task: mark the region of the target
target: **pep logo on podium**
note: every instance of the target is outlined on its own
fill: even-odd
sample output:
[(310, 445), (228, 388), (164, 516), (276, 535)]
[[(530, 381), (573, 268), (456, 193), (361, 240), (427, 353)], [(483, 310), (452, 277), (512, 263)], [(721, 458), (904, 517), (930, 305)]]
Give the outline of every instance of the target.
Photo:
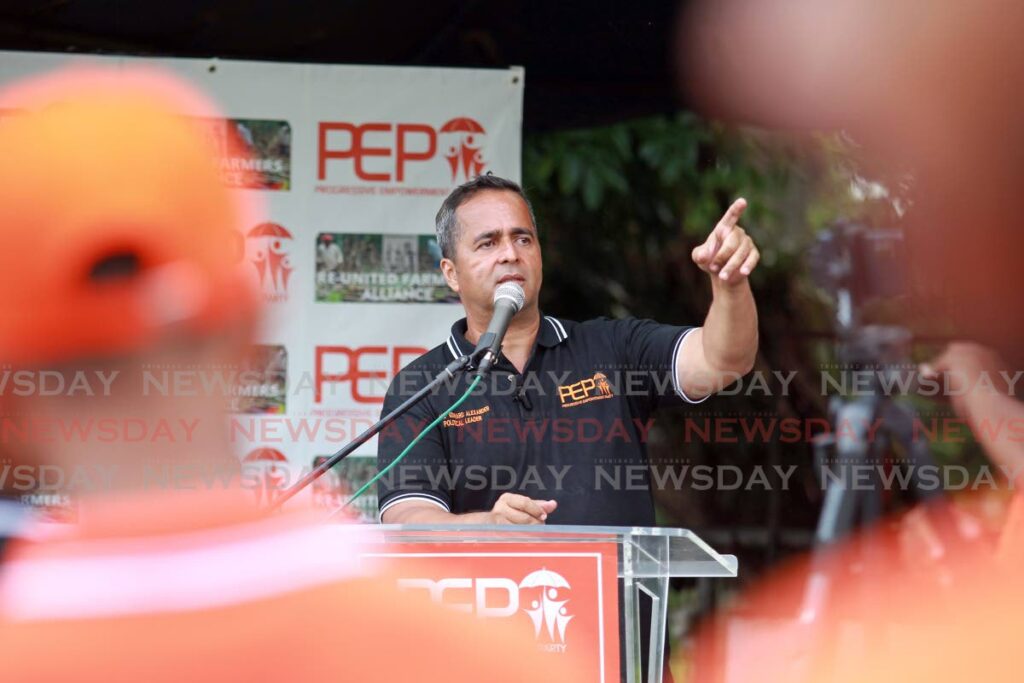
[(555, 651), (565, 651), (566, 629), (574, 617), (569, 610), (567, 592), (571, 590), (569, 582), (559, 573), (543, 568), (530, 573), (520, 581), (500, 577), (456, 578), (431, 579), (427, 578), (400, 579), (398, 583), (401, 588), (426, 590), (434, 602), (484, 618), (509, 618), (521, 612), (526, 614), (533, 625), (534, 634), (539, 643), (554, 646), (543, 648)]
[(476, 532), (466, 529), (469, 537), (455, 543), (434, 539), (424, 544), (406, 541), (383, 543), (363, 555), (378, 564), (378, 570), (394, 574), (400, 587), (431, 598), (435, 602), (490, 622), (506, 624), (520, 636), (508, 644), (508, 657), (539, 650), (547, 656), (561, 657), (571, 651), (579, 673), (578, 681), (619, 681), (617, 549), (614, 539), (562, 542), (555, 535), (541, 534), (531, 538), (527, 529), (510, 528)]
[(565, 635), (568, 624), (574, 617), (567, 609), (568, 599), (559, 599), (565, 597), (565, 591), (571, 590), (571, 586), (561, 575), (546, 569), (541, 569), (530, 574), (520, 582), (519, 587), (529, 589), (539, 589), (540, 597), (529, 602), (530, 609), (523, 609), (533, 622), (536, 638), (540, 640), (545, 637), (549, 643), (565, 643)]

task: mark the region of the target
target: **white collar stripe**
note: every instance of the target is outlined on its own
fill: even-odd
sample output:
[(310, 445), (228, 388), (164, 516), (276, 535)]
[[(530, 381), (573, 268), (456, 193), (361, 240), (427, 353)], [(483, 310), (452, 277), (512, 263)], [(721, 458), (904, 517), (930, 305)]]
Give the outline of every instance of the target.
[(564, 341), (568, 336), (561, 322), (556, 319), (546, 315), (546, 318), (552, 325), (555, 328), (556, 332), (559, 336), (559, 341)]

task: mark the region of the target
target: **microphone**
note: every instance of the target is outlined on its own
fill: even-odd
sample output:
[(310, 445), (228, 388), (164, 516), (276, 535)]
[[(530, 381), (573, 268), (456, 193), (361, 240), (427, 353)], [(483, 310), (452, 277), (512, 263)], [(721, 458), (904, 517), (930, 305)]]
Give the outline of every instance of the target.
[(499, 285), (495, 291), (493, 300), (494, 304), (494, 312), (486, 332), (481, 336), (473, 355), (484, 352), (475, 374), (480, 377), (487, 373), (497, 359), (503, 338), (512, 319), (521, 309), (525, 303), (525, 294), (523, 289), (517, 282), (507, 282)]

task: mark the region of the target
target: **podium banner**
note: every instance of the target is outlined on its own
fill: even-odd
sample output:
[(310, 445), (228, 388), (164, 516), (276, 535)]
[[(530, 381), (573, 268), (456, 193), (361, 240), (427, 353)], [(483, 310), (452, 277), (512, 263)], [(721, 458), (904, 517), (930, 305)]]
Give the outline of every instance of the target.
[(487, 620), (507, 620), (533, 637), (539, 650), (553, 657), (565, 656), (568, 652), (581, 667), (579, 680), (600, 682), (620, 680), (619, 657), (617, 547), (614, 541), (587, 543), (408, 543), (389, 543), (378, 550), (368, 549), (362, 556), (382, 569), (399, 577), (398, 584), (404, 590), (425, 592), (436, 602)]

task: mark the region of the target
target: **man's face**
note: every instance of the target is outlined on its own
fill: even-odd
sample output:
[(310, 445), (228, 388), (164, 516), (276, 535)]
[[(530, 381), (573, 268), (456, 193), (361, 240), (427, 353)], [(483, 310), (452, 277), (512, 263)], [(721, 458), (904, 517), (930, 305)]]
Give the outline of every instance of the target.
[(514, 192), (498, 190), (485, 190), (475, 195), (459, 207), (456, 214), (459, 229), (455, 246), (454, 259), (442, 259), (441, 268), (449, 285), (459, 294), (467, 313), (483, 314), (492, 310), (494, 291), (501, 282), (516, 281), (523, 287), (526, 297), (525, 309), (536, 306), (542, 279), (542, 261), (540, 247), (528, 207), (523, 199)]

